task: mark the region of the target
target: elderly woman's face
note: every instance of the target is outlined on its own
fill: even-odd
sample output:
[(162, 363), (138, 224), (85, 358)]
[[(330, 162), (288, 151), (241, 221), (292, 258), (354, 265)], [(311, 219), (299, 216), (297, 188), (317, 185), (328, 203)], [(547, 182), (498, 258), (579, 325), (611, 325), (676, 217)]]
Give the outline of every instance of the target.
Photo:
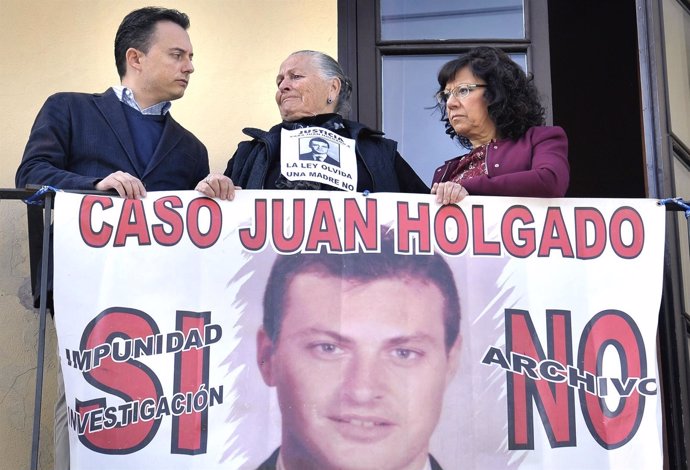
[[(278, 88), (276, 95), (276, 99), (282, 119), (286, 121), (293, 121), (305, 117), (334, 112), (341, 83), (336, 79), (326, 79), (322, 77), (314, 64), (311, 56), (298, 54), (290, 56), (282, 63), (276, 80)], [(328, 104), (329, 98), (332, 102)]]
[[(448, 119), (456, 133), (469, 139), (475, 146), (483, 144), (497, 137), (495, 124), (489, 116), (487, 103), (484, 98), (485, 88), (477, 87), (470, 91), (467, 96), (463, 98), (450, 95), (446, 103), (446, 110)], [(459, 71), (452, 80), (446, 83), (445, 91), (449, 92), (459, 86), (465, 84), (485, 84), (485, 82), (474, 75), (468, 66)]]

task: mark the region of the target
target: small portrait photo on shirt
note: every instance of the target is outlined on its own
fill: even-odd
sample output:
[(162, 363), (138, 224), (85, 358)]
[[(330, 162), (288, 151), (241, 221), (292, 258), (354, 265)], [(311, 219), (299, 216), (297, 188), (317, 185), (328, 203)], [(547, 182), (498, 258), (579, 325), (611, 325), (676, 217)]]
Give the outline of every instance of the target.
[(319, 161), (338, 167), (340, 167), (339, 144), (320, 137), (308, 137), (299, 139), (300, 152), (299, 159), (307, 161)]

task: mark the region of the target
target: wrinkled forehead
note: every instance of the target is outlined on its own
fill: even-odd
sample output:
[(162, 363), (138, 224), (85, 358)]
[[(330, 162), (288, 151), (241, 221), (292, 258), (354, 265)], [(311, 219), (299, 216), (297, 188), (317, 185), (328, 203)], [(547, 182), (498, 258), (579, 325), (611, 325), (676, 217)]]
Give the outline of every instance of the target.
[(285, 75), (290, 72), (295, 71), (310, 71), (318, 71), (312, 56), (305, 54), (293, 54), (283, 61), (279, 69), (279, 75)]

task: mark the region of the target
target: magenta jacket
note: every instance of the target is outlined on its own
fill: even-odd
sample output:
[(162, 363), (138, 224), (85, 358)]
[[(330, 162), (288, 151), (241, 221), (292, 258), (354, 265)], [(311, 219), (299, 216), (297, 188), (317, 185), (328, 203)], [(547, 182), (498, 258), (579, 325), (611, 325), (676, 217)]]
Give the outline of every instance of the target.
[[(462, 184), (470, 195), (481, 195), (531, 197), (563, 197), (568, 187), (569, 181), (568, 146), (567, 137), (562, 127), (532, 127), (517, 141), (505, 139), (491, 143), (487, 149), (486, 164), (488, 174), (464, 180)], [(447, 161), (434, 172), (433, 183), (447, 181), (451, 179), (463, 155)]]

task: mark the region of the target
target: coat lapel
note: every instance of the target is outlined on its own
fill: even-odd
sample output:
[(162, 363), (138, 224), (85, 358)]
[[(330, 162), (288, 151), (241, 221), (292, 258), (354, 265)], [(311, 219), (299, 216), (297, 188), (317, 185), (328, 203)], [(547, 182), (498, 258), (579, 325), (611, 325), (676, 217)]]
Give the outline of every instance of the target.
[(183, 133), (181, 127), (172, 117), (169, 113), (166, 117), (162, 135), (151, 159), (142, 177), (144, 177), (155, 169), (160, 164), (164, 161), (164, 160), (181, 140)]
[[(131, 166), (139, 172), (139, 168), (134, 145), (126, 118), (121, 103), (114, 92), (111, 87), (106, 92), (99, 96), (94, 97), (94, 102), (104, 117), (119, 141), (130, 162)], [(142, 178), (141, 173), (135, 176)]]

